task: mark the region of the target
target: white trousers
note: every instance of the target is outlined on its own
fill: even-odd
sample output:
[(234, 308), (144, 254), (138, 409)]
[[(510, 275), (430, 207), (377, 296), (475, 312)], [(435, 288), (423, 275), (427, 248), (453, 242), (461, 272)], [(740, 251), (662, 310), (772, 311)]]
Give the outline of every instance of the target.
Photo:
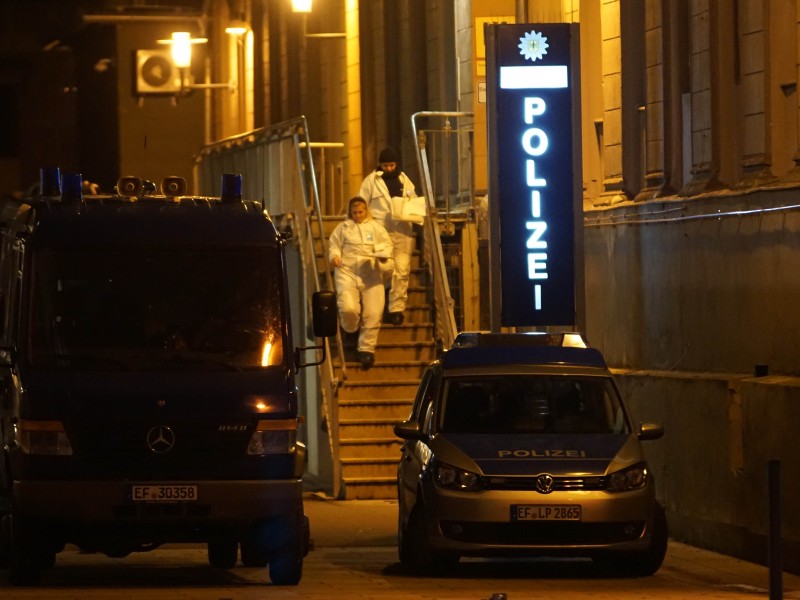
[(354, 271), (346, 267), (341, 267), (335, 270), (335, 280), (337, 296), (337, 303), (341, 325), (346, 332), (352, 333), (360, 328), (358, 344), (358, 352), (375, 353), (385, 302), (383, 281), (379, 271), (370, 261), (364, 261)]
[(389, 235), (393, 244), (394, 270), (391, 281), (391, 286), (388, 297), (389, 303), (388, 312), (404, 312), (406, 308), (410, 275), (411, 257), (414, 245), (414, 236), (400, 231), (390, 231)]

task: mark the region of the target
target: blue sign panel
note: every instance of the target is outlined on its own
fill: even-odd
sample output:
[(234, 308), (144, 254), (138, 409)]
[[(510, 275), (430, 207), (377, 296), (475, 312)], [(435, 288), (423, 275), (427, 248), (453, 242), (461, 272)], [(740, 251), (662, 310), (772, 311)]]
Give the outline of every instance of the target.
[(487, 114), (492, 148), (490, 155), (490, 204), (497, 205), (492, 214), (500, 223), (491, 230), (499, 235), (501, 290), (501, 325), (506, 326), (575, 325), (575, 207), (576, 189), (579, 196), (581, 187), (575, 184), (575, 177), (581, 179), (581, 171), (576, 172), (574, 116), (572, 55), (577, 29), (569, 24), (487, 25), (487, 89), (491, 114)]

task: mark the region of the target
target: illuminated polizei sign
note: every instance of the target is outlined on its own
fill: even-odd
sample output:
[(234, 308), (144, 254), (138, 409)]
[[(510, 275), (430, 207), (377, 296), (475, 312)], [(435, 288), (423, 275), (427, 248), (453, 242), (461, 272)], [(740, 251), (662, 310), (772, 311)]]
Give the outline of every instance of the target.
[(575, 139), (576, 103), (573, 99), (574, 87), (573, 52), (577, 58), (577, 28), (572, 24), (487, 25), (487, 84), (490, 155), (490, 184), (489, 197), (493, 234), (492, 249), (498, 254), (500, 279), (500, 319), (503, 326), (575, 325), (575, 232), (576, 206), (580, 207), (580, 177), (578, 144)]

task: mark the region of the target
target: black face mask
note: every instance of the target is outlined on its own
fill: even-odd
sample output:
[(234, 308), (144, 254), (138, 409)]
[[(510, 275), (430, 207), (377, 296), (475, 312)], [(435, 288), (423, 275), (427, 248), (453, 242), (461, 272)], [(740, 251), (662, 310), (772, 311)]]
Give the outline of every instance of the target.
[(383, 172), (383, 176), (382, 176), (391, 196), (402, 196), (403, 192), (403, 185), (399, 178), (400, 171), (399, 168), (391, 172)]

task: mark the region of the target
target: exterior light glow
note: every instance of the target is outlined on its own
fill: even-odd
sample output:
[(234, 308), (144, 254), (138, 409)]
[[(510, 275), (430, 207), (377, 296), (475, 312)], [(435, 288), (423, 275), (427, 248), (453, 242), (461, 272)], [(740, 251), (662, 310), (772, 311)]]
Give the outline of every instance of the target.
[(185, 69), (191, 67), (191, 44), (207, 43), (207, 38), (192, 38), (190, 32), (172, 32), (170, 40), (158, 40), (158, 43), (171, 45), (171, 52), (174, 64), (178, 69)]
[(229, 34), (238, 36), (246, 34), (249, 29), (249, 27), (247, 23), (241, 20), (236, 19), (231, 21), (227, 27), (226, 26), (225, 32)]
[(312, 0), (292, 0), (292, 8), (293, 12), (302, 13), (310, 13), (312, 10)]
[(172, 46), (171, 50), (174, 63), (179, 68), (187, 68), (191, 66), (191, 49), (190, 34), (187, 32), (172, 32)]

